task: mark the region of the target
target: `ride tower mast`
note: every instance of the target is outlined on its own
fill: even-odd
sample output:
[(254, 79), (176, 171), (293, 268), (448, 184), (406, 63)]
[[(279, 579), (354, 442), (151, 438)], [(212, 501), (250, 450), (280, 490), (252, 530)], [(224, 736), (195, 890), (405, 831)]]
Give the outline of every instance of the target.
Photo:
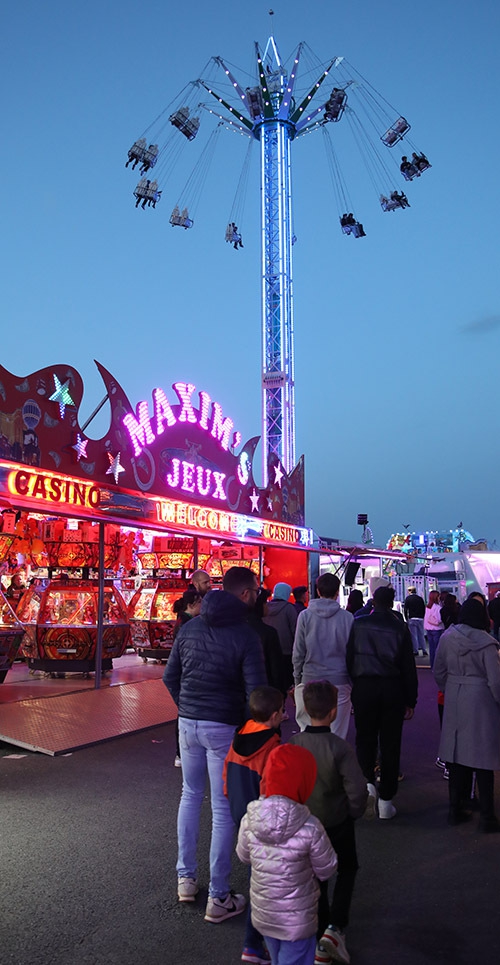
[(298, 48), (289, 75), (283, 65), (275, 39), (270, 35), (263, 56), (255, 42), (258, 77), (258, 86), (244, 90), (220, 57), (215, 58), (237, 92), (253, 123), (233, 108), (202, 81), (207, 90), (246, 127), (248, 133), (260, 142), (261, 172), (262, 290), (262, 433), (264, 486), (268, 480), (268, 456), (273, 453), (280, 461), (288, 475), (294, 469), (296, 456), (295, 441), (294, 348), (292, 247), (295, 239), (293, 235), (291, 165), (291, 144), (294, 139), (325, 106), (320, 107), (308, 115), (310, 102), (337, 59), (332, 60), (299, 105), (295, 105), (294, 91), (302, 44)]

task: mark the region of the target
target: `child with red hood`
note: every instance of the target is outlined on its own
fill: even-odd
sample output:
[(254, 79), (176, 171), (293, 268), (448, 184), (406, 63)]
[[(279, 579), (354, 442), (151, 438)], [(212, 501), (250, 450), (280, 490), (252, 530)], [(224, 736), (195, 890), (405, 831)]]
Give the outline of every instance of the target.
[(337, 864), (336, 855), (320, 821), (311, 815), (305, 803), (311, 795), (316, 781), (317, 767), (313, 754), (304, 748), (288, 744), (275, 747), (269, 754), (261, 786), (262, 796), (249, 804), (240, 826), (236, 851), (240, 860), (252, 866), (250, 893), (253, 924), (264, 937), (274, 965), (313, 965), (315, 954), (319, 889), (318, 880), (327, 880), (335, 871)]

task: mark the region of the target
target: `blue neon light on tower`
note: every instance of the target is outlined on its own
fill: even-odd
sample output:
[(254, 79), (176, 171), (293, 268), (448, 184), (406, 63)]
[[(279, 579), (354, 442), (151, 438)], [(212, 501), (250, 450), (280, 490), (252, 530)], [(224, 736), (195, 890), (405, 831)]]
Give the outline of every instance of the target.
[(224, 71), (248, 112), (251, 120), (224, 100), (210, 87), (202, 81), (203, 85), (233, 117), (240, 130), (260, 141), (261, 151), (262, 249), (262, 332), (263, 466), (264, 484), (267, 484), (268, 454), (275, 454), (289, 474), (295, 465), (294, 340), (292, 260), (293, 233), (291, 171), (291, 143), (325, 107), (325, 103), (309, 114), (310, 102), (336, 60), (331, 61), (299, 106), (295, 105), (293, 94), (302, 45), (300, 43), (289, 77), (282, 63), (275, 39), (271, 35), (262, 56), (255, 43), (258, 71), (258, 86), (244, 90), (219, 56), (215, 60)]

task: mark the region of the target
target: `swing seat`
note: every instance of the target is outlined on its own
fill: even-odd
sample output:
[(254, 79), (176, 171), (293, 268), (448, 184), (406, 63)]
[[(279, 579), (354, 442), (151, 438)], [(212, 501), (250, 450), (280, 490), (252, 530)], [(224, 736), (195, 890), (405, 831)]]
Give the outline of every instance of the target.
[(410, 129), (411, 126), (405, 118), (401, 116), (394, 123), (381, 137), (382, 142), (388, 147), (392, 147), (401, 140)]

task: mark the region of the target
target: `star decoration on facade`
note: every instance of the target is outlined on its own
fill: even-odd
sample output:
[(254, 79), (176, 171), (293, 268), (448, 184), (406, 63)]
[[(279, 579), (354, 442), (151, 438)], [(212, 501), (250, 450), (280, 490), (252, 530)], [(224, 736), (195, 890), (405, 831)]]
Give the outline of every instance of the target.
[(268, 511), (272, 511), (273, 509), (273, 502), (271, 496), (267, 497), (267, 507)]
[(254, 486), (252, 494), (250, 494), (250, 500), (252, 505), (251, 510), (253, 512), (258, 512), (259, 508), (259, 496), (256, 491)]
[(65, 408), (68, 406), (74, 406), (75, 404), (70, 394), (68, 386), (69, 386), (69, 379), (62, 385), (57, 376), (53, 374), (55, 389), (54, 393), (49, 398), (49, 400), (58, 402), (59, 406), (61, 419), (63, 419), (65, 414)]
[(87, 459), (87, 448), (89, 440), (83, 439), (79, 433), (77, 433), (77, 439), (75, 444), (71, 448), (75, 450), (77, 457), (77, 462), (79, 462), (81, 458)]
[(114, 458), (108, 451), (107, 455), (110, 462), (110, 466), (106, 472), (106, 474), (112, 474), (115, 480), (115, 484), (118, 484), (118, 480), (120, 473), (125, 472), (125, 468), (120, 465), (120, 459), (121, 453), (119, 452)]
[(284, 475), (283, 471), (281, 468), (280, 464), (278, 464), (274, 466), (275, 477), (274, 482), (275, 486), (277, 484), (281, 489), (281, 482)]

